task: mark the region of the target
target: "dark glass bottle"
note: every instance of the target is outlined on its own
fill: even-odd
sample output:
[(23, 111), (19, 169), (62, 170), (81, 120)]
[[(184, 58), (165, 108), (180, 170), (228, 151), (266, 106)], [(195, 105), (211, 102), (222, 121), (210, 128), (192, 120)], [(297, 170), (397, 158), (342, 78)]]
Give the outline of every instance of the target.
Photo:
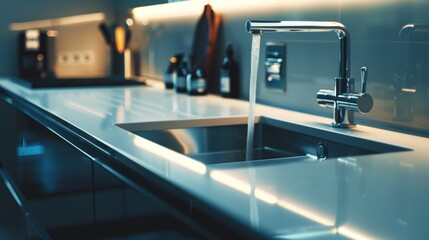
[(221, 96), (225, 97), (236, 98), (238, 97), (238, 86), (239, 82), (238, 75), (238, 66), (236, 62), (233, 57), (234, 53), (233, 47), (229, 43), (226, 49), (225, 57), (223, 60), (221, 68), (220, 77), (220, 92)]
[(175, 87), (176, 92), (181, 93), (186, 93), (187, 90), (186, 85), (186, 76), (187, 76), (189, 72), (188, 68), (187, 63), (186, 61), (182, 61), (179, 67), (176, 80), (174, 84), (174, 89)]
[(165, 85), (166, 88), (169, 89), (173, 89), (174, 85), (175, 81), (176, 83), (177, 73), (178, 75), (179, 66), (182, 60), (183, 56), (183, 54), (182, 53), (178, 53), (169, 59), (169, 64), (164, 74), (163, 78)]
[(173, 57), (171, 57), (169, 63), (169, 64), (164, 74), (164, 76), (163, 78), (166, 89), (172, 89), (174, 85), (174, 80), (177, 76), (177, 68), (175, 64), (176, 63), (176, 59)]
[(203, 71), (201, 67), (196, 67), (192, 72), (188, 73), (187, 78), (187, 85), (186, 83), (187, 89), (187, 93), (190, 95), (202, 95), (207, 94), (207, 80), (203, 73)]

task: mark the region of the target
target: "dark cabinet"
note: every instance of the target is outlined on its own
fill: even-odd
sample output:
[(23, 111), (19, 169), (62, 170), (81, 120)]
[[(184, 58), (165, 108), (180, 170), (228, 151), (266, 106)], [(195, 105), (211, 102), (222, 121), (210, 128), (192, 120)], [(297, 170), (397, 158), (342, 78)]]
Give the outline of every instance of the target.
[[(0, 206), (8, 211), (18, 208), (24, 213), (23, 224), (19, 225), (22, 229), (14, 232), (23, 234), (14, 239), (31, 239), (46, 238), (63, 239), (67, 238), (82, 239), (93, 238), (94, 234), (93, 227), (94, 215), (92, 162), (75, 148), (43, 126), (21, 112), (1, 102), (2, 112), (7, 114), (2, 119), (1, 127), (3, 131), (1, 150), (7, 156), (1, 159), (2, 170), (4, 174), (3, 183), (8, 188), (1, 188), (0, 196), (5, 197), (10, 195), (14, 197), (1, 202)], [(12, 213), (0, 215), (1, 226), (7, 226), (9, 222), (16, 222), (20, 215), (18, 209)], [(31, 216), (35, 221), (29, 220), (27, 216)], [(86, 231), (78, 231), (84, 227)], [(39, 232), (45, 233), (40, 236)]]
[[(62, 135), (59, 129), (47, 126), (26, 111), (21, 111), (1, 100), (0, 109), (8, 117), (3, 117), (0, 124), (0, 130), (4, 133), (0, 138), (3, 144), (0, 146), (3, 156), (0, 161), (2, 171), (15, 183), (11, 187), (6, 180), (0, 182), (0, 239), (185, 239), (195, 239), (200, 237), (181, 221), (175, 214), (153, 199), (132, 187), (110, 171), (98, 161), (103, 155), (93, 155), (92, 149), (81, 148)], [(21, 199), (15, 197), (13, 191), (17, 192)]]
[(21, 174), (19, 186), (33, 213), (38, 218), (42, 225), (53, 238), (63, 239), (68, 238), (81, 239), (94, 237), (94, 232), (92, 227), (94, 220), (94, 210), (92, 182), (93, 178), (92, 171), (92, 162), (87, 157), (63, 140), (59, 138), (49, 130), (25, 115), (22, 116), (22, 139), (18, 149), (18, 160)]
[(197, 238), (195, 233), (182, 223), (170, 212), (161, 205), (119, 180), (106, 170), (97, 164), (94, 164), (95, 214), (96, 239), (109, 239), (113, 238), (118, 239), (193, 239)]
[(7, 186), (7, 182), (4, 177), (4, 171), (0, 170), (0, 225), (0, 239), (26, 239), (26, 220), (25, 213), (18, 204), (13, 195), (10, 191)]
[(48, 239), (50, 238), (46, 231), (34, 217), (26, 204), (26, 202), (15, 183), (8, 173), (1, 166), (0, 171), (0, 239), (18, 239), (16, 240), (25, 239), (30, 239), (34, 240), (43, 239)]

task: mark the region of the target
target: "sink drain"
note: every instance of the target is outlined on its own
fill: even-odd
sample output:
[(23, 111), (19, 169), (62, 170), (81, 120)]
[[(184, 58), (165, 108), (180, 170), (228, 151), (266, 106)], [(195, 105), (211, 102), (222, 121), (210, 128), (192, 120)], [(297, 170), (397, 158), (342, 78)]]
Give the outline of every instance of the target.
[(323, 143), (319, 143), (317, 146), (316, 150), (317, 156), (317, 157), (319, 160), (323, 160), (326, 159), (326, 158), (328, 154), (328, 150), (326, 146)]

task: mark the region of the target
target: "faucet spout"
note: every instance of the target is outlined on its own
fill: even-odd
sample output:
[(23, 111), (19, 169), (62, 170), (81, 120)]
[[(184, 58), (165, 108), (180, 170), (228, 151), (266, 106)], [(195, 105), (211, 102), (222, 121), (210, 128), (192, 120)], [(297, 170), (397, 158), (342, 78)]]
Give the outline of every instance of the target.
[(320, 21), (249, 21), (249, 19), (246, 23), (246, 32), (254, 34), (261, 34), (265, 32), (335, 32), (338, 37), (340, 42), (339, 65), (339, 77), (345, 79), (350, 77), (349, 68), (350, 64), (350, 60), (349, 55), (350, 55), (349, 36), (348, 32), (344, 25), (338, 22)]

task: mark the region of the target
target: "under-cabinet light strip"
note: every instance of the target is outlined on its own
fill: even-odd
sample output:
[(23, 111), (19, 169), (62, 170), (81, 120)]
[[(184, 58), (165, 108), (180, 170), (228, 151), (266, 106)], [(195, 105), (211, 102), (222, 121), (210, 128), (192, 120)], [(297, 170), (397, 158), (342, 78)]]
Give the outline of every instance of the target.
[[(236, 13), (243, 13), (255, 15), (259, 15), (267, 11), (278, 12), (284, 11), (285, 12), (296, 9), (300, 11), (309, 10), (328, 10), (338, 8), (338, 1), (308, 0), (304, 1), (282, 0), (205, 0), (190, 0), (186, 1), (152, 5), (134, 8), (131, 12), (136, 20), (144, 25), (148, 24), (152, 20), (156, 20), (168, 18), (187, 17), (202, 15), (203, 5), (210, 4), (215, 12), (224, 12), (228, 11)], [(374, 5), (383, 6), (395, 3), (409, 1), (407, 0), (381, 0), (377, 1), (369, 0), (349, 0), (347, 5), (343, 6), (344, 9), (357, 7), (364, 8), (373, 7)]]
[(102, 21), (106, 18), (104, 13), (94, 13), (92, 14), (88, 14), (72, 16), (53, 19), (41, 20), (17, 23), (11, 23), (9, 27), (11, 30), (18, 31), (31, 29), (48, 28), (68, 25), (92, 22)]

